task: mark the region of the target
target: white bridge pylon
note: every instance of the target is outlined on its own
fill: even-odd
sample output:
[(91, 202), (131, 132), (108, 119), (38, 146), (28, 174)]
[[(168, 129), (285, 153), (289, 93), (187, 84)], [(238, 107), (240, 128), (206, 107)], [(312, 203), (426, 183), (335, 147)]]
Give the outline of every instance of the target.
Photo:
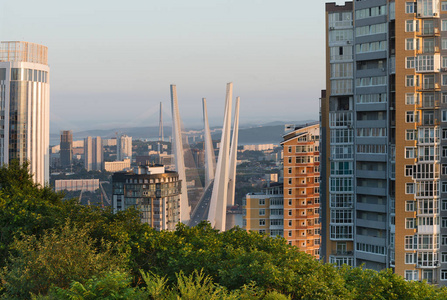
[[(214, 228), (224, 232), (226, 228), (226, 214), (227, 204), (234, 205), (234, 194), (236, 174), (237, 151), (238, 135), (239, 111), (239, 105), (240, 99), (238, 96), (236, 102), (235, 115), (233, 129), (233, 135), (231, 143), (231, 157), (230, 154), (230, 141), (231, 127), (232, 105), (232, 94), (233, 84), (228, 82), (226, 90), (226, 97), (224, 119), (218, 159), (214, 179), (214, 183), (208, 215), (208, 220)], [(205, 133), (207, 130), (205, 127)]]
[(177, 96), (176, 85), (170, 85), (171, 93), (171, 99), (172, 121), (172, 137), (173, 135), (172, 143), (172, 147), (175, 159), (175, 166), (177, 171), (179, 175), (179, 180), (181, 180), (180, 210), (180, 219), (182, 223), (186, 224), (189, 222), (191, 209), (188, 200), (187, 185), (185, 169), (184, 154), (182, 138), (182, 134), (180, 117), (179, 113), (178, 100)]

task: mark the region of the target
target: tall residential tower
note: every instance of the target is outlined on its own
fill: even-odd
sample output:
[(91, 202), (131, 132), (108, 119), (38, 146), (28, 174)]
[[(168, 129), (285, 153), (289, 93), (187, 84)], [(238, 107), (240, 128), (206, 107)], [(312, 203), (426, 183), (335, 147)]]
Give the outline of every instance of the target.
[(340, 6), (333, 3), (326, 3), (326, 91), (321, 98), (321, 133), (325, 146), (321, 149), (323, 169), (321, 188), (324, 242), (321, 253), (325, 260), (339, 264), (345, 263), (379, 270), (389, 267), (408, 280), (425, 280), (442, 285), (447, 284), (447, 142), (447, 36), (447, 1), (431, 0), (403, 1), (365, 0), (346, 3)]
[(0, 42), (0, 164), (7, 164), (13, 160), (18, 160), (21, 164), (28, 160), (30, 164), (30, 170), (36, 183), (44, 184), (49, 181), (49, 101), (50, 89), (49, 82), (48, 49), (44, 46), (27, 42)]

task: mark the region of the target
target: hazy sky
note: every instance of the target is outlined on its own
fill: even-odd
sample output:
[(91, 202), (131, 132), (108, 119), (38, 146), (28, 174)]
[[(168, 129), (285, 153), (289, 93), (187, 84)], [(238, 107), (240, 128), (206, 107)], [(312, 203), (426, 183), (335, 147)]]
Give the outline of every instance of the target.
[(23, 40), (48, 46), (51, 72), (51, 132), (66, 129), (79, 130), (105, 128), (116, 126), (141, 126), (158, 124), (158, 104), (163, 101), (166, 123), (170, 117), (170, 84), (177, 84), (181, 117), (186, 125), (197, 125), (202, 123), (201, 97), (207, 97), (211, 126), (222, 123), (226, 82), (234, 82), (234, 96), (241, 96), (240, 123), (292, 120), (317, 119), (320, 90), (325, 88), (324, 61), (324, 0), (283, 0), (129, 0), (125, 1), (105, 0), (74, 1), (54, 0), (0, 0), (0, 40)]

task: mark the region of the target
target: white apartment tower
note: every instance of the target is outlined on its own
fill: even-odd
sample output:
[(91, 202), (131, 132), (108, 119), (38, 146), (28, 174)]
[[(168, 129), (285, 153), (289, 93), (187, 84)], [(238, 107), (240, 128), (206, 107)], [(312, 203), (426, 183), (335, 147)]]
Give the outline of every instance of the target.
[(87, 171), (98, 171), (102, 170), (103, 156), (103, 149), (102, 140), (99, 136), (95, 138), (90, 137), (84, 138), (84, 166)]
[(48, 48), (42, 45), (26, 42), (13, 41), (9, 42), (0, 42), (0, 164), (7, 164), (15, 159), (22, 163), (29, 161), (29, 168), (35, 182), (43, 185), (49, 181), (49, 103), (50, 87), (49, 83)]
[(126, 135), (121, 135), (117, 140), (117, 161), (122, 161), (128, 157), (131, 161), (132, 159), (132, 137), (130, 137)]

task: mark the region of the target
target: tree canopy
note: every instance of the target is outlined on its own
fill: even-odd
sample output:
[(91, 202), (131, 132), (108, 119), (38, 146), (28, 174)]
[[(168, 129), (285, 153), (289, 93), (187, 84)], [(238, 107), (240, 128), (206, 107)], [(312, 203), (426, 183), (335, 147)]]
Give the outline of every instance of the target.
[(63, 200), (64, 195), (33, 183), (27, 167), (13, 163), (0, 169), (0, 296), (7, 299), (229, 299), (447, 299), (447, 290), (430, 285), (424, 282), (408, 282), (388, 269), (381, 272), (348, 267), (338, 268), (330, 264), (325, 264), (287, 244), (284, 239), (269, 237), (237, 228), (224, 232), (215, 231), (206, 221), (192, 228), (179, 223), (175, 231), (156, 231), (145, 224), (141, 224), (139, 211), (131, 209), (115, 214), (109, 209), (81, 205), (75, 200)]

